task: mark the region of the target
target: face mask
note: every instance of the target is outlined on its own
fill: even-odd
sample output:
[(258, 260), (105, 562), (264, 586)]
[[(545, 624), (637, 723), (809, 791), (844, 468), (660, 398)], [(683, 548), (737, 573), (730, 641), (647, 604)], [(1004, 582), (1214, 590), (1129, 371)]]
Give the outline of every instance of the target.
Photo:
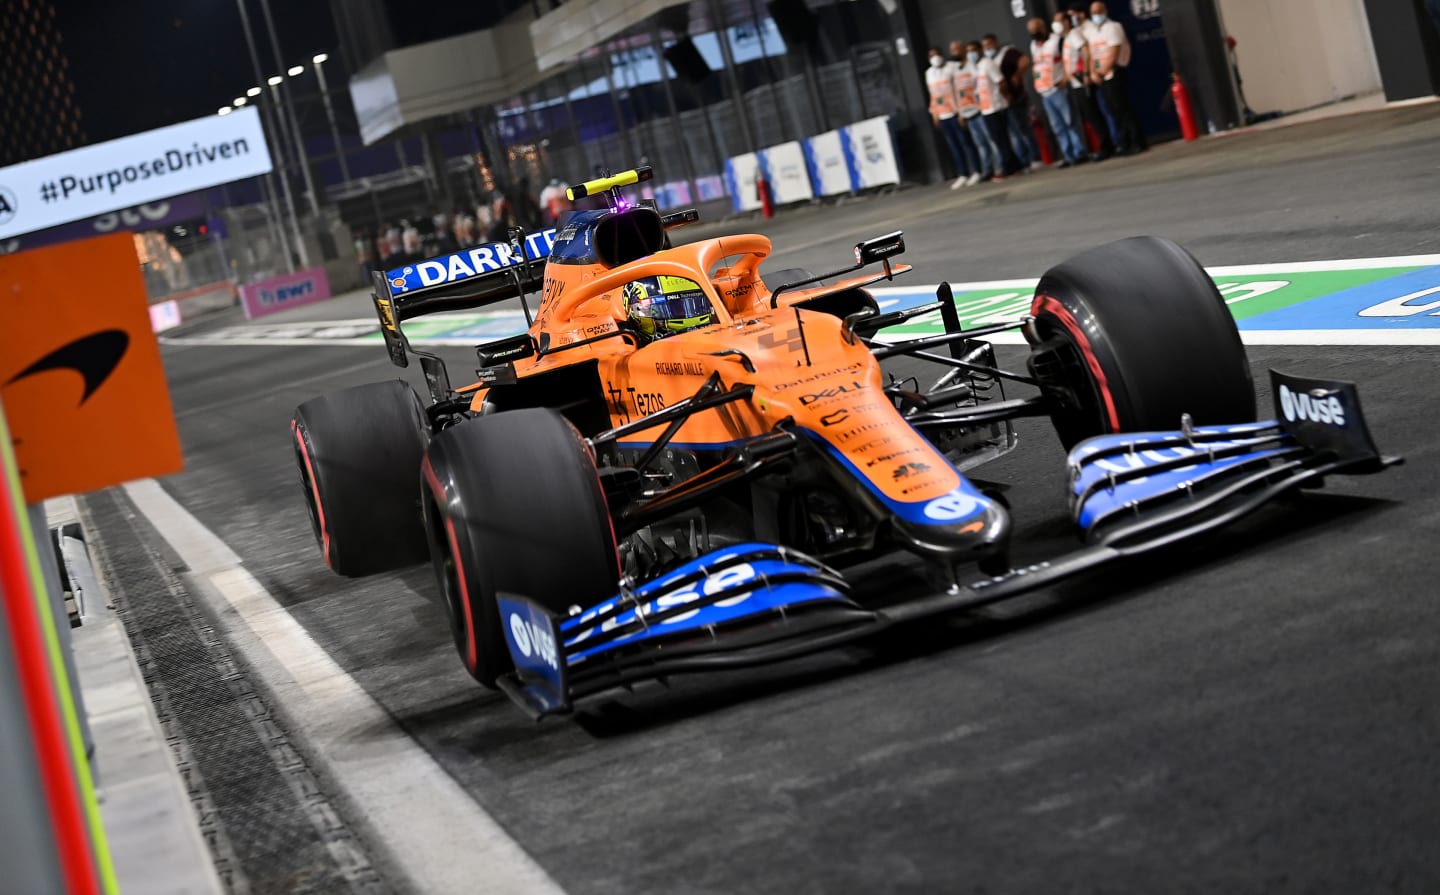
[(1070, 19), (1071, 26), (1077, 28), (1081, 26), (1083, 21), (1082, 17), (1076, 16), (1072, 16)]
[(1092, 15), (1091, 18), (1092, 22), (1096, 25), (1102, 25), (1106, 23), (1108, 17), (1102, 14), (1100, 15)]
[(1045, 35), (1043, 31), (1033, 31), (1029, 33), (1033, 41), (1039, 42), (1043, 40)]
[(931, 67), (939, 67), (943, 62), (942, 57), (937, 54), (929, 57), (929, 60)]
[(990, 49), (985, 49), (984, 52), (985, 58), (992, 59), (996, 56), (997, 50), (992, 48)]
[(966, 56), (967, 61), (971, 64), (977, 64), (980, 59), (980, 53), (973, 51), (969, 51)]
[(1054, 34), (1062, 34), (1064, 30), (1064, 25), (1058, 21), (1052, 22), (1051, 29)]

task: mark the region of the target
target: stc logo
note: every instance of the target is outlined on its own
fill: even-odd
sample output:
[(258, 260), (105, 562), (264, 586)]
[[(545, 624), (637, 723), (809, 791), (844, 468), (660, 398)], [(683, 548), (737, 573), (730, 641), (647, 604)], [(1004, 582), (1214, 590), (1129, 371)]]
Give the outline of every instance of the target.
[(170, 206), (167, 201), (153, 204), (139, 206), (112, 214), (103, 215), (95, 218), (92, 225), (95, 230), (102, 233), (114, 231), (123, 224), (127, 229), (151, 222), (159, 221), (169, 214)]
[(1294, 391), (1282, 384), (1279, 389), (1282, 412), (1286, 420), (1292, 422), (1311, 422), (1341, 427), (1345, 426), (1345, 408), (1337, 397), (1317, 388), (1308, 393)]

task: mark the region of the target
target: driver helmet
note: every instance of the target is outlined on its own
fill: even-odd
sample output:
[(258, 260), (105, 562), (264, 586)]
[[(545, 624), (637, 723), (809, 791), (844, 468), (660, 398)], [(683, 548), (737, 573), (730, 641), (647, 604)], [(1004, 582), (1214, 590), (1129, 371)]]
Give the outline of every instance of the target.
[(629, 321), (636, 332), (647, 342), (714, 323), (714, 312), (708, 299), (697, 283), (689, 279), (675, 276), (662, 275), (638, 279), (626, 285), (622, 291)]

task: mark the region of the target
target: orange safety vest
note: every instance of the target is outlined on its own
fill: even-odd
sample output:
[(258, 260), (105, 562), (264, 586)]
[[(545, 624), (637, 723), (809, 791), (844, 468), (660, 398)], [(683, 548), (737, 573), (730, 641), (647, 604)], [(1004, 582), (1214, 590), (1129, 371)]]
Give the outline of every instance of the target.
[(1046, 43), (1032, 42), (1031, 46), (1032, 68), (1034, 75), (1034, 87), (1037, 92), (1043, 95), (1052, 91), (1056, 87), (1055, 66), (1055, 58), (1046, 48)]
[(962, 66), (953, 77), (957, 96), (959, 110), (964, 117), (973, 117), (974, 112), (978, 110), (976, 98), (977, 86), (977, 78), (973, 71)]
[(931, 100), (931, 110), (939, 118), (953, 118), (957, 112), (954, 84), (946, 65), (928, 68), (926, 74), (926, 81)]
[(1085, 75), (1083, 64), (1078, 45), (1071, 41), (1069, 33), (1062, 42), (1063, 64), (1066, 75), (1071, 78), (1078, 80), (1083, 84)]
[(983, 114), (991, 114), (996, 111), (995, 98), (995, 87), (987, 73), (983, 71), (977, 73), (976, 80), (976, 91), (978, 104)]
[[(1101, 28), (1096, 27), (1089, 40), (1092, 70), (1098, 73), (1103, 59), (1112, 49), (1103, 34)], [(1118, 68), (1118, 54), (1121, 48), (1112, 48), (1117, 52), (1116, 63)]]

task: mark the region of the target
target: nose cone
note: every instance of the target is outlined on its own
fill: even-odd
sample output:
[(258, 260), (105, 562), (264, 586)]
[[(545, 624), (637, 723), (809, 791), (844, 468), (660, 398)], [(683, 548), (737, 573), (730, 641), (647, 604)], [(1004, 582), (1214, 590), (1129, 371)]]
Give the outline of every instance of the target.
[(893, 528), (898, 539), (911, 550), (925, 556), (946, 561), (950, 564), (984, 560), (1004, 553), (1007, 548), (1011, 525), (1008, 513), (997, 501), (976, 491), (966, 483), (962, 487), (940, 497), (907, 507), (893, 515)]

